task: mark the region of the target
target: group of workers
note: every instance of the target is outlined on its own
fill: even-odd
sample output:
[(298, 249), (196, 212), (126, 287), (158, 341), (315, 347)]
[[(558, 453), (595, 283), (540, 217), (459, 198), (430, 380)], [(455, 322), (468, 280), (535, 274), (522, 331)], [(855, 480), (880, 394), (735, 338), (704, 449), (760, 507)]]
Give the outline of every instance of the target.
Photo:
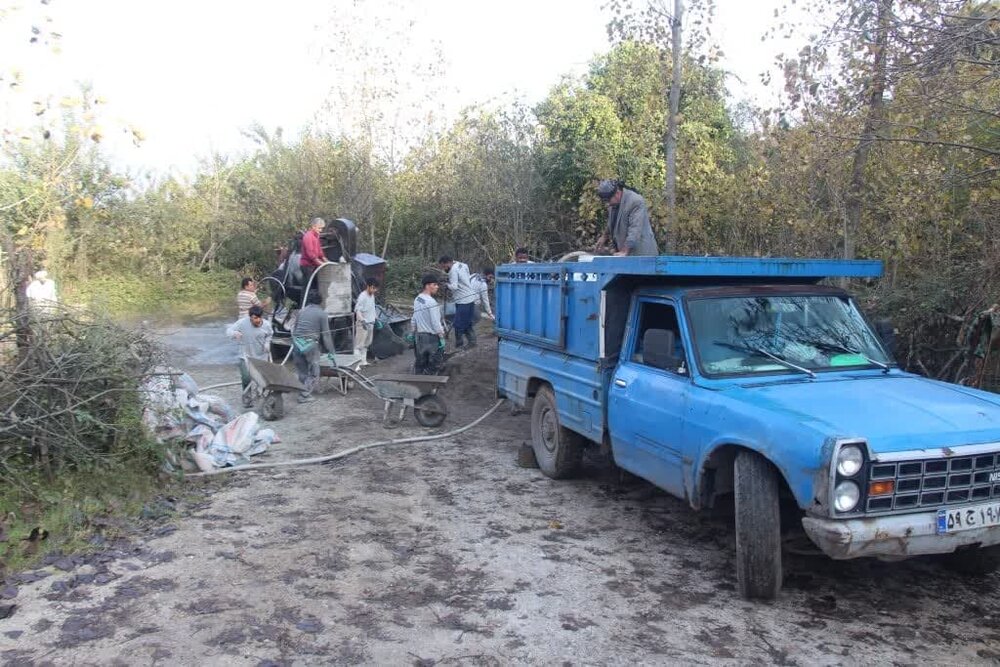
[[(614, 256), (646, 256), (659, 254), (646, 203), (640, 194), (616, 180), (601, 180), (595, 191), (608, 210), (607, 226), (594, 248), (595, 252), (611, 251)], [(438, 261), (438, 268), (445, 273), (450, 303), (454, 305), (453, 329), (456, 349), (476, 346), (475, 324), (480, 315), (495, 320), (489, 296), (494, 280), (493, 268), (485, 268), (479, 273), (471, 273), (469, 265), (444, 254)], [(291, 330), (292, 356), (299, 379), (305, 389), (299, 394), (299, 402), (314, 401), (312, 394), (319, 377), (322, 348), (335, 363), (329, 318), (317, 289), (301, 297), (302, 304)], [(413, 345), (415, 374), (439, 374), (443, 362), (447, 329), (444, 309), (437, 298), (442, 282), (439, 274), (429, 273), (422, 277), (421, 290), (414, 300), (408, 341)], [(236, 298), (240, 318), (226, 330), (228, 335), (242, 343), (240, 366), (244, 406), (251, 405), (250, 380), (246, 358), (269, 360), (273, 327), (264, 318), (264, 308), (270, 300), (261, 301), (257, 295), (257, 286), (253, 278), (244, 278)], [(326, 261), (320, 236), (325, 225), (323, 218), (313, 218), (299, 245), (292, 253), (281, 258), (279, 269), (286, 277), (292, 272), (300, 285), (307, 286), (310, 276)], [(367, 281), (355, 302), (354, 315), (354, 350), (362, 365), (367, 365), (368, 349), (380, 324), (376, 299), (380, 286), (376, 281)], [(515, 263), (531, 263), (527, 248), (517, 247), (513, 259)], [(275, 308), (284, 306), (276, 301)]]

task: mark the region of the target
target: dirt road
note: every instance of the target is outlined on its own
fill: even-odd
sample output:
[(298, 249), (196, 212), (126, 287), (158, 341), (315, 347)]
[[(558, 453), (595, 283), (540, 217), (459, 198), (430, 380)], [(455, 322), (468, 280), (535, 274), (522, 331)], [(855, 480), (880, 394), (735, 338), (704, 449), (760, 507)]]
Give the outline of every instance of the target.
[[(580, 479), (558, 483), (515, 465), (517, 448), (528, 435), (528, 417), (501, 410), (477, 429), (436, 443), (371, 450), (330, 465), (234, 474), (223, 479), (190, 482), (192, 494), (176, 502), (176, 513), (151, 523), (132, 542), (111, 544), (87, 558), (59, 559), (36, 574), (43, 579), (0, 589), (17, 608), (0, 625), (0, 662), (7, 664), (491, 664), (776, 663), (781, 664), (994, 663), (1000, 659), (1000, 578), (961, 579), (928, 563), (834, 562), (819, 558), (789, 556), (785, 591), (775, 604), (748, 603), (736, 596), (732, 563), (733, 539), (729, 519), (691, 514), (683, 504), (635, 481), (624, 484), (605, 462), (591, 460)], [(386, 431), (380, 425), (381, 404), (357, 389), (345, 397), (327, 393), (307, 410), (291, 402), (286, 418), (274, 425), (283, 439), (263, 460), (282, 460), (330, 452), (359, 443), (426, 433), (409, 418), (402, 428)], [(495, 347), (486, 344), (463, 357), (446, 397), (453, 411), (444, 429), (469, 422), (491, 406)], [(230, 366), (198, 366), (191, 369), (202, 386), (235, 377)], [(400, 370), (408, 358), (381, 363), (374, 371)], [(218, 392), (235, 401), (231, 388)]]

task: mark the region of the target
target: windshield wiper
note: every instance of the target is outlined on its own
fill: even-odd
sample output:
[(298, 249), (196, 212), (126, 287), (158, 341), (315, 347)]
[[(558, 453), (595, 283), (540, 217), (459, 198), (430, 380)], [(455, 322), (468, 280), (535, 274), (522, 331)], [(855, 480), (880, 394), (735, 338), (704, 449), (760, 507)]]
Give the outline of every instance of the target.
[(879, 367), (887, 375), (891, 369), (889, 364), (872, 359), (861, 352), (854, 350), (842, 345), (838, 344), (822, 342), (817, 343), (813, 342), (807, 343), (808, 344), (821, 349), (833, 350), (855, 355), (864, 359), (867, 363)]
[(758, 347), (742, 346), (720, 341), (713, 341), (713, 344), (744, 352), (749, 352), (769, 358), (789, 368), (806, 374), (814, 379), (817, 377), (814, 372)]

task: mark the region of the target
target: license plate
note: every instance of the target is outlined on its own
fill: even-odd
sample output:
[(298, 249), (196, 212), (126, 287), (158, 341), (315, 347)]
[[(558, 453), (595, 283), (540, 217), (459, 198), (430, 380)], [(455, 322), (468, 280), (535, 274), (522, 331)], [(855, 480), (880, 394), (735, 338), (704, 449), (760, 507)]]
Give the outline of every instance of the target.
[(937, 533), (940, 534), (1000, 525), (1000, 503), (996, 502), (982, 504), (951, 509), (939, 509), (937, 517)]

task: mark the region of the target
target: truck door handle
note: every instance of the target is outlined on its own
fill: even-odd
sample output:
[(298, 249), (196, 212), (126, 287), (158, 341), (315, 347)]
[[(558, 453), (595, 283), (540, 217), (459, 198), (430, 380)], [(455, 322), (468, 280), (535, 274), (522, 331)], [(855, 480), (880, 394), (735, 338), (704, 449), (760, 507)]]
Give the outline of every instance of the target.
[(618, 378), (614, 379), (614, 384), (619, 387), (625, 387), (627, 386), (627, 382), (625, 380)]

